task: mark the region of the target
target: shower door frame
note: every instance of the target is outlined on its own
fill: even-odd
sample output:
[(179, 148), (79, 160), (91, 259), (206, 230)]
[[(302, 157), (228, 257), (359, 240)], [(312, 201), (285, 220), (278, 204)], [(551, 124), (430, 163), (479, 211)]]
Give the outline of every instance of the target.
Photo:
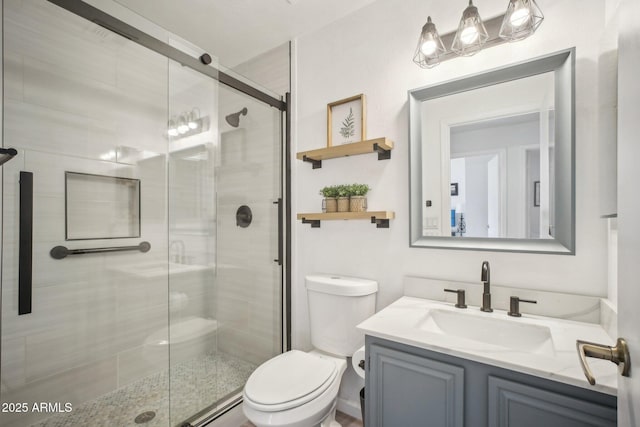
[[(164, 42), (83, 1), (77, 0), (46, 0), (74, 14), (90, 21), (106, 29), (178, 63), (279, 110), (281, 114), (281, 158), (283, 162), (280, 172), (281, 181), (282, 213), (278, 221), (278, 259), (274, 260), (281, 266), (282, 314), (281, 348), (282, 352), (291, 350), (291, 192), (291, 94), (287, 91), (284, 101), (254, 87), (231, 75), (222, 71), (207, 63), (204, 50), (200, 58), (195, 58)], [(215, 412), (198, 418), (197, 424), (189, 424), (195, 426), (203, 426), (222, 416), (242, 402), (242, 395), (223, 403)]]

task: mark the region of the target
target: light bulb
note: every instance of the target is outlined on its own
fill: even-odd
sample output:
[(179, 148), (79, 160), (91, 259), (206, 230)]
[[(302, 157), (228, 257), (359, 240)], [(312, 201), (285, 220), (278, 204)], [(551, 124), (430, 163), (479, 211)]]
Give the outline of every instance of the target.
[(187, 124), (189, 128), (193, 130), (198, 128), (197, 115), (196, 111), (193, 111), (188, 114), (188, 122)]
[(189, 126), (187, 125), (187, 121), (184, 116), (180, 116), (178, 123), (177, 129), (179, 134), (184, 134), (188, 132), (189, 130)]
[(169, 136), (174, 136), (174, 137), (178, 135), (178, 131), (176, 127), (176, 124), (174, 119), (170, 119), (168, 123), (168, 128), (167, 132)]
[(475, 26), (468, 26), (461, 32), (460, 39), (461, 40), (463, 44), (468, 45), (474, 43), (478, 38), (478, 32)]
[(520, 7), (511, 14), (510, 21), (511, 25), (515, 27), (519, 27), (525, 24), (529, 20), (530, 14), (529, 8), (525, 7)]
[(436, 42), (433, 40), (426, 40), (422, 45), (420, 49), (422, 53), (426, 56), (430, 56), (432, 55), (436, 52), (437, 46)]

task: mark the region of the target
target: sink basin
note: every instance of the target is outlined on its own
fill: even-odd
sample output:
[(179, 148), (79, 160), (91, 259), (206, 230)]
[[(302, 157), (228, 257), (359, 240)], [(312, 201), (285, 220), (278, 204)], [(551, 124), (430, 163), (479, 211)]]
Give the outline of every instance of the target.
[(420, 320), (417, 327), (425, 331), (453, 336), (486, 345), (499, 347), (505, 349), (542, 354), (553, 356), (555, 353), (550, 329), (546, 326), (525, 323), (517, 319), (504, 319), (492, 317), (492, 315), (483, 313), (473, 314), (456, 311), (437, 309), (430, 309), (425, 317)]

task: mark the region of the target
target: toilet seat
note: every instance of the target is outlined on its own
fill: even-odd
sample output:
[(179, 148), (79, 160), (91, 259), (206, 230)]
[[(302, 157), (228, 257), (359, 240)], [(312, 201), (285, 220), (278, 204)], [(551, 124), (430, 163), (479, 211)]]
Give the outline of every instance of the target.
[(329, 388), (338, 375), (338, 368), (333, 360), (321, 357), (315, 354), (293, 350), (275, 357), (261, 365), (250, 377), (245, 386), (244, 394), (246, 403), (258, 411), (273, 412), (282, 411), (300, 406), (316, 398)]

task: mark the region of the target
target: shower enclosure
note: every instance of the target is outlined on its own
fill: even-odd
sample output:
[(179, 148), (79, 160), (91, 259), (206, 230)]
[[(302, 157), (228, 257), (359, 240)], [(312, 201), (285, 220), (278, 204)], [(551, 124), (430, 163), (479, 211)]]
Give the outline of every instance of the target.
[[(284, 350), (283, 326), (287, 315), (283, 299), (284, 230), (283, 179), (283, 103), (275, 96), (226, 73), (223, 77), (214, 57), (210, 64), (191, 67), (181, 54), (197, 60), (204, 52), (113, 3), (108, 12), (130, 17), (146, 33), (127, 34), (106, 16), (92, 22), (53, 3), (82, 3), (35, 0), (4, 0), (2, 13), (3, 59), (3, 147), (16, 149), (17, 155), (2, 165), (2, 242), (0, 376), (0, 425), (8, 427), (39, 426), (198, 426), (236, 402), (248, 376), (259, 364)], [(150, 34), (158, 43), (155, 49), (145, 46), (143, 35)], [(247, 111), (230, 122), (224, 118), (239, 111)], [(165, 51), (177, 53), (180, 63), (165, 55)]]

